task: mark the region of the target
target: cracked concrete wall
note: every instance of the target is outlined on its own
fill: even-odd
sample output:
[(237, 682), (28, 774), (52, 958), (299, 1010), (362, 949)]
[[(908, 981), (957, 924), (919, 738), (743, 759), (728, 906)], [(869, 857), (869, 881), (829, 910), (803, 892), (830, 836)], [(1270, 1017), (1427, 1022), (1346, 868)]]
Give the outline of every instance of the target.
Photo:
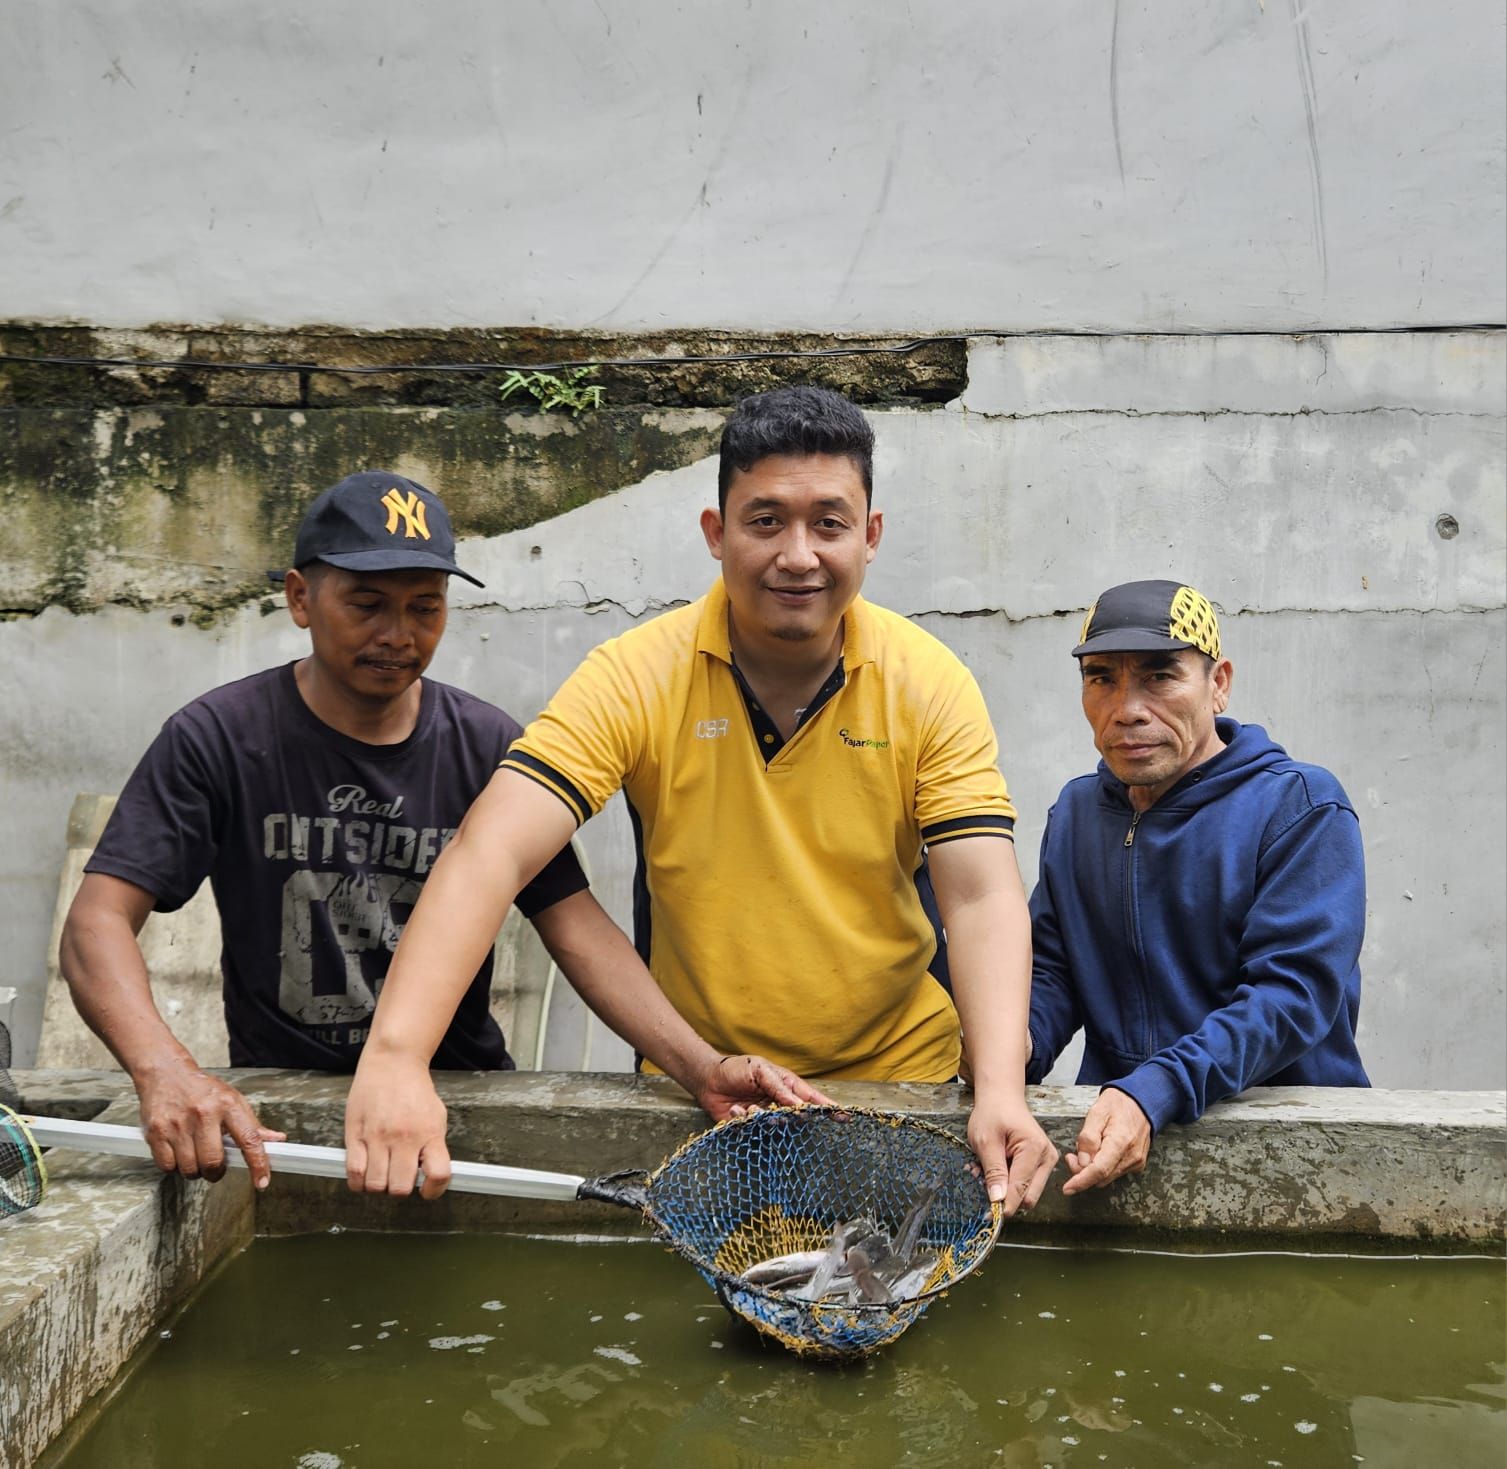
[[(1397, 1087), (1501, 1087), (1506, 1076), (1502, 833), (1507, 816), (1504, 459), (1507, 341), (1499, 331), (1289, 336), (979, 339), (972, 346), (962, 394), (943, 408), (877, 407), (876, 499), (888, 524), (867, 592), (938, 633), (974, 667), (1001, 733), (1002, 763), (1022, 811), (1019, 850), (1029, 881), (1043, 818), (1060, 785), (1095, 760), (1068, 653), (1083, 611), (1103, 586), (1142, 575), (1191, 578), (1222, 605), (1236, 676), (1232, 713), (1264, 725), (1297, 756), (1333, 768), (1360, 810), (1371, 879), (1361, 1046), (1378, 1084)], [(170, 587), (162, 596), (77, 614), (57, 607), (0, 625), (0, 749), (4, 749), (11, 837), (0, 857), (0, 916), (9, 940), (21, 1059), (33, 1055), (51, 903), (73, 793), (117, 788), (164, 716), (206, 687), (300, 653), (303, 639), (281, 613), (253, 599), (194, 624)], [(485, 592), (458, 585), (450, 628), (432, 672), (529, 717), (594, 644), (660, 609), (702, 594), (714, 574), (695, 517), (715, 496), (715, 463), (694, 451), (683, 461), (535, 523), (468, 534), (460, 559), (489, 583)], [(388, 408), (390, 443), (409, 435), (408, 469), (449, 496), (485, 502), (486, 464), (446, 455), (446, 432), (423, 427), (430, 409)], [(616, 802), (582, 834), (603, 901), (626, 919), (631, 875), (627, 818)], [(654, 409), (669, 443), (714, 441), (704, 408)], [(275, 562), (274, 523), (287, 533), (286, 485), (269, 485), (258, 545)], [(580, 1056), (584, 1017), (563, 995), (559, 1035)], [(621, 1064), (624, 1050), (593, 1028), (593, 1066)], [(241, 466), (242, 497), (256, 499), (255, 467)]]
[(483, 322), (639, 330), (694, 326), (921, 332), (986, 325), (1018, 331), (1296, 330), (1502, 322), (1504, 79), (1501, 6), (1493, 0), (1348, 0), (1038, 6), (962, 0), (941, 7), (706, 0), (694, 7), (632, 0), (558, 0), (544, 9), (458, 0), (331, 0), (165, 8), (148, 0), (0, 0), (0, 91), (16, 124), (0, 134), (0, 316), (132, 326), (168, 321), (435, 327)]

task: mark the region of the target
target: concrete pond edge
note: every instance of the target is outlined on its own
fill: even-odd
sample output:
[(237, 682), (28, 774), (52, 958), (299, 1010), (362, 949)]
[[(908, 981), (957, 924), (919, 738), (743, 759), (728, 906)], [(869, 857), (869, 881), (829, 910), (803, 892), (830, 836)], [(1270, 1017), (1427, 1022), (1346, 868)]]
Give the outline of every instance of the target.
[[(1135, 1245), (1153, 1240), (1195, 1248), (1230, 1246), (1399, 1253), (1502, 1252), (1507, 1230), (1507, 1093), (1270, 1088), (1218, 1105), (1194, 1126), (1169, 1128), (1157, 1141), (1145, 1173), (1079, 1199), (1063, 1199), (1056, 1179), (1027, 1225), (1010, 1227), (1020, 1241)], [(450, 1196), (437, 1202), (352, 1195), (338, 1183), (284, 1176), (258, 1199), (240, 1172), (215, 1185), (162, 1178), (152, 1165), (55, 1151), (48, 1153), (50, 1189), (38, 1209), (0, 1221), (0, 1465), (29, 1469), (98, 1400), (210, 1272), (255, 1237), (342, 1228), (419, 1232), (545, 1227), (632, 1227), (623, 1212), (604, 1205)], [(521, 1072), (441, 1076), (453, 1156), (593, 1176), (628, 1167), (653, 1168), (706, 1120), (666, 1078)], [(225, 1071), (252, 1098), (264, 1122), (304, 1142), (340, 1144), (347, 1077), (299, 1072)], [(14, 1074), (27, 1109), (38, 1114), (134, 1121), (134, 1096), (120, 1072), (33, 1071)], [(962, 1087), (837, 1082), (827, 1089), (841, 1103), (907, 1112), (964, 1133), (969, 1095)], [(1032, 1088), (1032, 1108), (1054, 1142), (1069, 1146), (1096, 1091), (1090, 1088)]]

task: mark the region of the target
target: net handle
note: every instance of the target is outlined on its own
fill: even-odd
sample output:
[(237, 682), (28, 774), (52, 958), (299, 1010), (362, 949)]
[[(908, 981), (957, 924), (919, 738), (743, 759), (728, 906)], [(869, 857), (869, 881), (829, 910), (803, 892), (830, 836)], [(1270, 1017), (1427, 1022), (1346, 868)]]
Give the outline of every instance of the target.
[[(588, 1196), (580, 1193), (587, 1180), (577, 1175), (454, 1160), (450, 1188), (464, 1193), (534, 1199), (569, 1201)], [(22, 1121), (38, 1148), (55, 1147), (131, 1158), (152, 1160), (152, 1150), (138, 1127), (20, 1114)], [(267, 1142), (263, 1145), (275, 1172), (342, 1180), (346, 1178), (345, 1149), (307, 1144)], [(225, 1152), (229, 1166), (244, 1169), (246, 1164), (238, 1146), (226, 1137)]]
[(577, 1195), (582, 1200), (600, 1201), (649, 1213), (648, 1188), (651, 1176), (643, 1170), (628, 1169), (598, 1178), (581, 1180)]

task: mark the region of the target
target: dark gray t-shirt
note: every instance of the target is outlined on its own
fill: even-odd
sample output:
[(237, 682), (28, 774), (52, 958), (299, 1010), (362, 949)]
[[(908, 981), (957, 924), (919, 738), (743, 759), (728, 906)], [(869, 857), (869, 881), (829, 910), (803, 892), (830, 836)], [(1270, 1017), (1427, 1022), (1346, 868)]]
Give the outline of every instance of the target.
[[(415, 731), (399, 745), (367, 745), (326, 726), (304, 704), (290, 664), (222, 686), (172, 715), (128, 781), (86, 870), (122, 878), (153, 894), (158, 911), (175, 911), (209, 878), (221, 918), (223, 993), (232, 1065), (353, 1070), (393, 951), (434, 861), (521, 728), (504, 712), (457, 689), (425, 678)], [(513, 1066), (487, 1004), (492, 966), (490, 954), (463, 998), (432, 1063), (442, 1069), (499, 1069)], [(518, 907), (530, 917), (588, 885), (568, 846), (517, 896)]]

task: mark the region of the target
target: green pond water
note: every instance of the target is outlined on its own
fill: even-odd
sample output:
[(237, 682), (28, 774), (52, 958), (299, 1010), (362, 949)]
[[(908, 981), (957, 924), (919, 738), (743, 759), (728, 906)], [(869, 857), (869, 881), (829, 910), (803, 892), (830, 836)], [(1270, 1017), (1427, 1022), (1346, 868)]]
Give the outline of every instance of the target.
[(503, 1236), (405, 1236), (344, 1233), (259, 1242), (220, 1270), (164, 1335), (62, 1463), (69, 1469), (208, 1465), (265, 1469), (376, 1469), (380, 1466), (747, 1466), (1157, 1466), (1502, 1466), (1507, 1442), (1504, 1264), (1494, 1259), (1134, 1253), (1004, 1246), (888, 1350), (853, 1367), (806, 1364), (730, 1319), (691, 1267), (650, 1243)]

